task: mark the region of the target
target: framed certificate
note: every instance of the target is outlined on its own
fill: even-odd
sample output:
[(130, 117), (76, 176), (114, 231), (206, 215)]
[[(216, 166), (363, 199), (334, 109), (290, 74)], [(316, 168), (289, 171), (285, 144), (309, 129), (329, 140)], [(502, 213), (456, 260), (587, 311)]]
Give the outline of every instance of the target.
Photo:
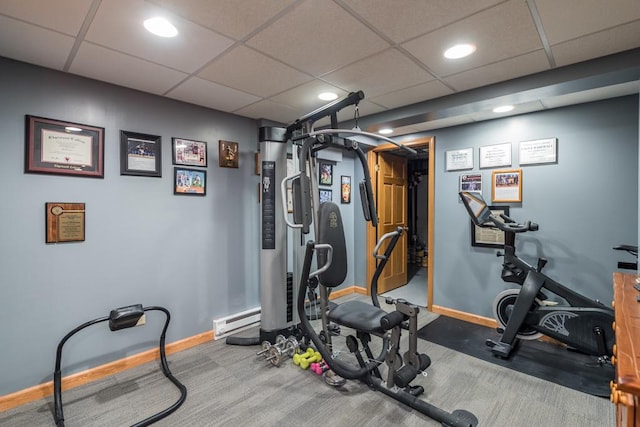
[(104, 178), (104, 128), (76, 123), (26, 115), (26, 146), (25, 173), (38, 173), (68, 175), (86, 177)]

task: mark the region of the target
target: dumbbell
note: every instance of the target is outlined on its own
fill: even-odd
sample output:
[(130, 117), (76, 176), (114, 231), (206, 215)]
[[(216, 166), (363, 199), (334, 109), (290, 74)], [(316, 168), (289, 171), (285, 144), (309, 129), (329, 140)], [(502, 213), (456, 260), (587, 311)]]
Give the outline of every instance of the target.
[(310, 364), (315, 362), (319, 362), (323, 359), (320, 353), (309, 348), (306, 352), (300, 355), (297, 354), (293, 356), (294, 358), (294, 364), (298, 365), (301, 369), (305, 370), (309, 368)]
[(319, 363), (312, 363), (310, 366), (311, 371), (315, 372), (317, 375), (321, 375), (329, 369), (328, 365), (323, 361)]
[(271, 344), (271, 342), (267, 341), (263, 341), (261, 345), (261, 350), (256, 353), (257, 356), (265, 355), (269, 350), (272, 346), (282, 347), (285, 343), (286, 342), (286, 338), (282, 335), (277, 335), (276, 337), (275, 344)]
[[(291, 336), (287, 339), (279, 335), (276, 339), (276, 345), (268, 347), (266, 355), (265, 360), (269, 361), (273, 366), (279, 366), (285, 356), (290, 357), (294, 356), (299, 346), (297, 339), (295, 337)], [(281, 337), (281, 339), (277, 338)]]

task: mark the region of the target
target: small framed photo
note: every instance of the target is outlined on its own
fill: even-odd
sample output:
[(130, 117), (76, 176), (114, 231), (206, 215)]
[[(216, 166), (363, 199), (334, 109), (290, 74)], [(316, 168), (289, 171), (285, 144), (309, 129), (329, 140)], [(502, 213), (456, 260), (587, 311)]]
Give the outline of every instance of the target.
[(239, 155), (238, 150), (238, 143), (234, 142), (219, 140), (219, 167), (238, 168), (239, 166), (238, 159)]
[(459, 178), (459, 191), (473, 192), (482, 194), (482, 174), (461, 174)]
[(351, 201), (351, 177), (349, 176), (341, 176), (341, 203), (344, 204), (349, 204)]
[(174, 169), (174, 194), (185, 195), (202, 196), (206, 196), (206, 171), (200, 170), (176, 167)]
[(509, 202), (518, 203), (522, 203), (522, 169), (512, 169), (510, 170), (496, 170), (492, 172), (492, 202), (501, 203)]
[[(476, 225), (471, 220), (471, 242), (472, 246), (480, 247), (501, 248), (505, 245), (505, 232), (494, 227), (480, 227)], [(509, 206), (488, 206), (492, 213), (498, 217), (501, 213), (509, 217)]]
[(161, 177), (161, 137), (157, 135), (151, 135), (121, 130), (120, 158), (121, 162), (120, 175), (127, 175), (157, 177)]
[(332, 190), (326, 189), (320, 189), (319, 191), (319, 195), (320, 203), (329, 202), (333, 201), (332, 200)]
[(333, 165), (329, 163), (319, 162), (319, 185), (326, 185), (331, 186), (333, 183)]
[(174, 165), (179, 165), (203, 167), (207, 167), (207, 146), (206, 142), (177, 138), (172, 138), (172, 161)]
[(25, 173), (34, 173), (67, 175), (85, 177), (104, 178), (104, 128), (94, 126), (26, 115), (26, 144)]

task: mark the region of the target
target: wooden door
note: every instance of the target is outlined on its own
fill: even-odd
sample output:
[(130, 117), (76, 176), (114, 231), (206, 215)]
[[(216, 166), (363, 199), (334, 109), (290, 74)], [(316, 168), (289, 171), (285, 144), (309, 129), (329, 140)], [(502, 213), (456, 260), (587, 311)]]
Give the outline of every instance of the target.
[[(408, 192), (407, 179), (407, 158), (380, 151), (378, 155), (376, 189), (377, 202), (379, 219), (378, 232), (378, 239), (386, 233), (394, 231), (398, 227), (406, 227), (408, 218), (407, 207), (407, 196)], [(407, 233), (404, 233), (394, 249), (391, 257), (378, 281), (378, 290), (380, 294), (407, 284)], [(379, 252), (383, 253), (386, 247), (386, 243), (381, 247)]]

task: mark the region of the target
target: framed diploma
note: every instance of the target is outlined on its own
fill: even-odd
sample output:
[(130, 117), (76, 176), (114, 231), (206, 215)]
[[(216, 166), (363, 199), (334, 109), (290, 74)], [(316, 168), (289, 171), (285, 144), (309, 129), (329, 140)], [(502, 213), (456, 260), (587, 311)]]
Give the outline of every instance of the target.
[(38, 173), (68, 175), (86, 177), (104, 178), (104, 128), (26, 115), (26, 144), (25, 173)]
[(174, 165), (183, 165), (190, 166), (207, 167), (207, 142), (190, 140), (178, 138), (172, 138), (172, 159)]
[(121, 175), (149, 176), (150, 177), (161, 177), (161, 137), (156, 135), (151, 135), (126, 131), (122, 130), (121, 133), (120, 158), (121, 162)]
[(46, 243), (76, 242), (85, 240), (85, 203), (59, 203), (49, 202), (45, 204), (46, 226)]

